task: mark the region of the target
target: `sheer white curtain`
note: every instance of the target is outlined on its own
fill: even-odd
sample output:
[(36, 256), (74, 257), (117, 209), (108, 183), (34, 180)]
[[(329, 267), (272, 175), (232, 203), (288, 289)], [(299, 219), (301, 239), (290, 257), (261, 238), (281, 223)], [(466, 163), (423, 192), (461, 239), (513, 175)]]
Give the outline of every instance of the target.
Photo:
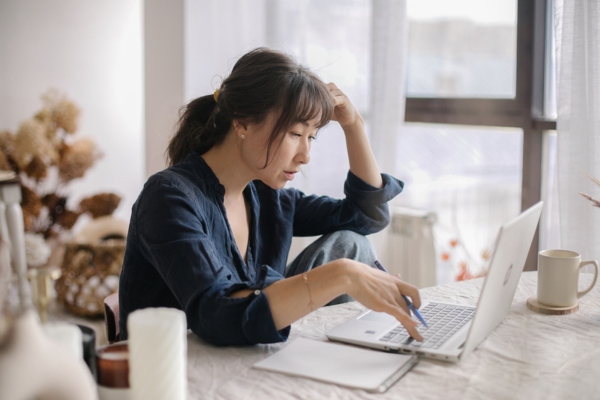
[(371, 75), (370, 110), (369, 119), (371, 143), (382, 171), (391, 173), (396, 170), (397, 153), (397, 138), (404, 121), (405, 95), (405, 88), (408, 40), (407, 41), (408, 24), (406, 8), (406, 1), (373, 0), (372, 19), (373, 23), (371, 43)]
[(561, 247), (581, 252), (585, 259), (600, 259), (600, 210), (577, 193), (584, 192), (596, 198), (600, 198), (600, 189), (587, 178), (586, 174), (600, 178), (600, 5), (597, 0), (586, 0), (570, 1), (555, 2), (558, 73), (558, 105), (557, 136), (558, 190), (560, 214)]
[[(408, 44), (408, 24), (406, 0), (395, 1), (381, 0), (372, 0), (371, 75), (370, 110), (368, 122), (370, 127), (369, 132), (372, 147), (382, 171), (394, 174), (398, 167), (397, 140), (404, 122), (405, 97)], [(391, 260), (388, 259), (389, 252), (389, 228), (370, 237), (380, 259), (385, 265), (392, 266)]]

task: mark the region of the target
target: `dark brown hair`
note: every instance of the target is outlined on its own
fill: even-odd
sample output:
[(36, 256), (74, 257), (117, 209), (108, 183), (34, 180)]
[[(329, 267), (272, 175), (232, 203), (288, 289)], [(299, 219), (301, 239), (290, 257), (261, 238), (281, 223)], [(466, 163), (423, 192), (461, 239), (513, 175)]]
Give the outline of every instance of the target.
[(319, 128), (327, 124), (332, 118), (334, 105), (332, 96), (326, 86), (316, 74), (299, 64), (290, 56), (281, 52), (266, 48), (258, 48), (247, 53), (238, 60), (229, 76), (223, 81), (216, 101), (212, 94), (195, 99), (182, 109), (177, 131), (170, 141), (167, 151), (169, 165), (177, 164), (193, 151), (203, 154), (215, 145), (223, 142), (234, 120), (250, 123), (262, 123), (272, 110), (279, 114), (268, 142), (266, 166), (269, 161), (272, 146), (287, 129), (300, 122), (306, 122), (320, 115)]

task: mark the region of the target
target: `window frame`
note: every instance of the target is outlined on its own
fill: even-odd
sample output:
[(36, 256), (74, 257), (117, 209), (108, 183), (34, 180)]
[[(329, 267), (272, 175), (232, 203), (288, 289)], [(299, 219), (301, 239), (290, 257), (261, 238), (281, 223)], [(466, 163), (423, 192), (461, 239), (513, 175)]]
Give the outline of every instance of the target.
[[(527, 209), (541, 199), (543, 134), (544, 130), (556, 130), (556, 119), (547, 119), (543, 116), (546, 40), (546, 16), (551, 11), (552, 0), (517, 0), (516, 71), (516, 84), (515, 97), (511, 99), (485, 98), (407, 97), (405, 105), (405, 122), (413, 122), (521, 128), (523, 134), (521, 210)], [(526, 262), (525, 270), (537, 270), (537, 255), (539, 248), (539, 233), (537, 230)]]

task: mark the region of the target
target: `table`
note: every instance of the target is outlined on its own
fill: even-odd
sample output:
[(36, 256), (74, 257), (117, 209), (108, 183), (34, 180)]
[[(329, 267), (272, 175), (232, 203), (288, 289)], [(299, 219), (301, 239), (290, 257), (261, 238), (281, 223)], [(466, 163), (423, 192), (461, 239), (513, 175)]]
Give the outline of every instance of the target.
[[(325, 332), (364, 310), (363, 306), (356, 302), (321, 308), (293, 324), (288, 342), (247, 347), (215, 347), (204, 342), (192, 334), (188, 333), (188, 384), (189, 400), (204, 399), (234, 400), (239, 399), (351, 399), (529, 399), (600, 398), (600, 283), (580, 301), (580, 308), (575, 314), (554, 316), (535, 313), (527, 308), (526, 300), (536, 294), (537, 272), (524, 272), (522, 276), (509, 314), (490, 336), (470, 355), (458, 363), (422, 359), (420, 363), (385, 393), (373, 394), (360, 390), (348, 389), (303, 378), (252, 369), (253, 364), (276, 352), (298, 337), (326, 341)], [(483, 278), (421, 289), (421, 298), (471, 305), (476, 305)], [(97, 331), (97, 345), (106, 344), (103, 321), (83, 319), (71, 316), (55, 306), (50, 313), (50, 320), (66, 320), (91, 326)], [(591, 282), (591, 274), (583, 273), (580, 279), (581, 288)]]
[[(253, 364), (274, 353), (297, 337), (326, 340), (325, 332), (363, 310), (361, 304), (353, 303), (321, 308), (293, 324), (291, 334), (287, 343), (241, 347), (218, 348), (205, 343), (192, 334), (188, 335), (188, 378), (190, 399), (441, 399), (535, 399), (600, 398), (600, 284), (580, 300), (580, 309), (575, 314), (558, 316), (542, 315), (529, 310), (526, 305), (527, 299), (536, 294), (537, 272), (523, 272), (509, 315), (471, 355), (457, 364), (425, 359), (384, 394), (373, 394), (360, 390), (348, 389), (303, 378), (252, 369)], [(422, 289), (422, 298), (472, 305), (476, 304), (483, 278)], [(582, 286), (591, 282), (591, 274), (583, 273), (580, 280)]]

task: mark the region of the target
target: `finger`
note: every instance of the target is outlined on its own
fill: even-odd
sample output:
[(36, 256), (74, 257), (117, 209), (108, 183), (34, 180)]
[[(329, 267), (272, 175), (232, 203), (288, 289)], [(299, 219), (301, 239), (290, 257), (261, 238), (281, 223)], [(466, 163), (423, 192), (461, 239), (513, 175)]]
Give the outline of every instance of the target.
[(345, 93), (334, 84), (332, 83), (328, 83), (327, 86), (331, 95), (335, 98), (340, 98), (340, 96), (343, 100), (346, 96)]
[(330, 94), (335, 98), (346, 98), (346, 96), (341, 90), (337, 89), (333, 90), (330, 90)]
[(416, 340), (420, 342), (423, 342), (424, 338), (423, 337), (416, 328), (417, 327), (408, 327), (404, 326), (411, 337)]
[[(377, 275), (384, 280), (386, 288), (387, 286), (392, 293), (393, 299), (387, 301), (392, 301), (399, 305), (408, 315), (410, 315), (410, 311), (406, 302), (402, 296), (403, 292), (403, 288), (407, 285), (403, 281), (399, 279), (398, 275), (391, 275), (386, 272), (381, 271), (377, 269), (370, 269), (370, 272)], [(388, 286), (389, 284), (394, 286)]]
[(410, 299), (417, 308), (421, 305), (419, 290), (415, 286), (408, 283), (402, 280), (400, 274), (395, 274), (393, 276), (398, 289), (402, 294), (410, 298)]
[(418, 288), (414, 286), (403, 281), (399, 280), (398, 287), (402, 294), (403, 294), (410, 298), (412, 302), (416, 308), (420, 308), (421, 304), (421, 300)]
[(404, 310), (406, 314), (411, 315), (411, 312), (409, 308), (407, 303), (401, 293), (399, 292), (396, 297), (396, 299), (395, 299), (398, 305)]
[(404, 299), (399, 292), (395, 299), (395, 304), (390, 304), (389, 299), (384, 303), (391, 306), (388, 310), (383, 311), (393, 316), (402, 324), (410, 335), (412, 337), (416, 340), (421, 341), (423, 340), (423, 338), (416, 328), (418, 326), (419, 322), (411, 317), (411, 313)]
[(399, 309), (395, 309), (397, 312), (391, 313), (404, 327), (407, 331), (411, 337), (418, 341), (423, 341), (423, 338), (416, 328), (419, 322), (411, 318), (407, 313), (403, 312)]
[(344, 96), (340, 95), (334, 95), (333, 97), (332, 95), (334, 102), (334, 106), (339, 107), (337, 106), (342, 106), (345, 104), (345, 100)]

